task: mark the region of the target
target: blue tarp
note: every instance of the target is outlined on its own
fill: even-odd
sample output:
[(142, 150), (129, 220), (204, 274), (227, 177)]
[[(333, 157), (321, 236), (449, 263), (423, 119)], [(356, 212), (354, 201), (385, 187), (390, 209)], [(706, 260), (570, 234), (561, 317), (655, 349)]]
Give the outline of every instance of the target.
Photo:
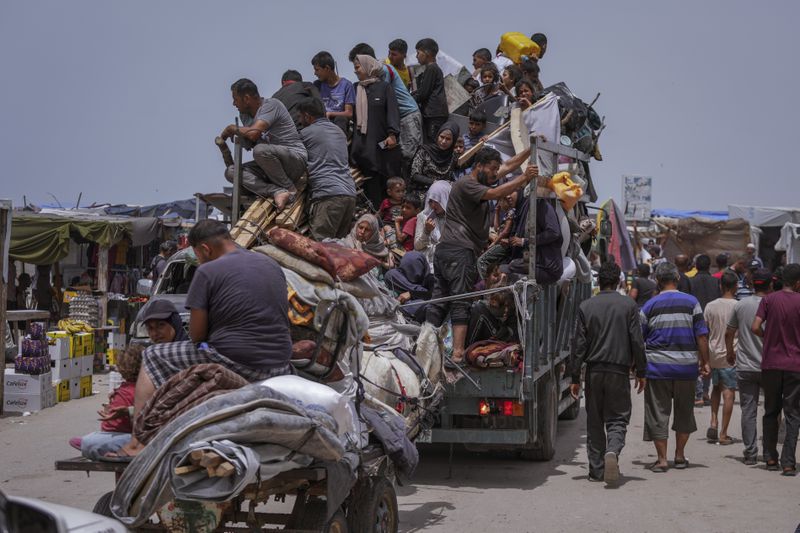
[(652, 216), (659, 217), (666, 217), (680, 219), (693, 217), (698, 218), (703, 218), (711, 220), (720, 221), (728, 220), (729, 216), (727, 211), (691, 211), (671, 209), (654, 209), (652, 212)]

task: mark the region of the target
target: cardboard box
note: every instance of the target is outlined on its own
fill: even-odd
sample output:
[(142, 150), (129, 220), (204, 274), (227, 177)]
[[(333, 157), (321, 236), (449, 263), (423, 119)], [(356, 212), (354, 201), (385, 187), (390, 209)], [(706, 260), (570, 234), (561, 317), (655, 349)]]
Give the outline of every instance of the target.
[(112, 366), (116, 365), (117, 358), (120, 352), (119, 350), (113, 349), (108, 349), (106, 353), (107, 365)]
[(74, 357), (78, 348), (76, 344), (75, 339), (69, 332), (61, 330), (57, 330), (46, 333), (49, 341), (60, 339), (67, 339), (69, 346), (68, 357)]
[(69, 380), (69, 387), (70, 399), (81, 399), (80, 390), (80, 378), (73, 378)]
[(75, 351), (75, 356), (80, 357), (94, 353), (94, 333), (76, 333), (74, 336), (75, 342), (78, 346)]
[(81, 373), (81, 357), (74, 357), (69, 360), (70, 366), (69, 379), (75, 379), (80, 377)]
[(125, 333), (115, 332), (110, 332), (108, 336), (108, 347), (112, 349), (123, 350), (126, 346), (127, 339)]
[(56, 398), (58, 402), (65, 402), (70, 400), (70, 379), (64, 379), (59, 381), (56, 385)]
[(71, 376), (71, 369), (72, 363), (70, 359), (60, 359), (51, 361), (51, 366), (52, 382), (58, 382), (65, 379), (69, 379)]
[(47, 399), (46, 394), (13, 394), (5, 393), (3, 399), (3, 412), (16, 412), (39, 411), (47, 407), (46, 403)]
[(66, 337), (62, 338), (48, 338), (49, 348), (49, 352), (51, 360), (61, 360), (70, 358), (71, 344), (70, 337)]
[(94, 359), (94, 355), (86, 355), (79, 358), (80, 364), (80, 377), (89, 376), (93, 374)]
[(87, 397), (92, 395), (92, 376), (86, 376), (80, 378), (80, 388), (81, 398)]
[(33, 394), (42, 395), (47, 389), (52, 380), (52, 376), (51, 372), (38, 375), (20, 374), (9, 368), (4, 371), (4, 394)]

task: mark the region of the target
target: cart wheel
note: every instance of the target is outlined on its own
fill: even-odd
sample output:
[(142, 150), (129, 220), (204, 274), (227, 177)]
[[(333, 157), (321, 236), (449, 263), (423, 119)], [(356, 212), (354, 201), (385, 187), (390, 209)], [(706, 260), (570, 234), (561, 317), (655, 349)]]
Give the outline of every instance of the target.
[(537, 431), (538, 442), (536, 447), (521, 450), (520, 455), (522, 459), (533, 461), (548, 461), (552, 459), (555, 453), (555, 447), (558, 413), (558, 391), (552, 376), (542, 379), (537, 385), (537, 409), (538, 427), (534, 429)]
[(348, 508), (348, 523), (352, 531), (362, 533), (397, 533), (399, 520), (396, 495), (394, 487), (388, 479), (375, 477), (364, 483), (360, 483), (353, 490), (353, 496)]
[(103, 516), (108, 517), (115, 518), (111, 511), (110, 506), (111, 500), (113, 495), (113, 491), (110, 491), (101, 496), (96, 503), (92, 511), (94, 513)]
[(293, 529), (310, 530), (319, 531), (323, 533), (348, 533), (348, 525), (344, 513), (341, 508), (335, 512), (331, 519), (326, 522), (325, 520), (327, 513), (327, 502), (323, 500), (314, 499), (308, 501), (304, 507), (302, 515), (298, 516), (292, 527)]

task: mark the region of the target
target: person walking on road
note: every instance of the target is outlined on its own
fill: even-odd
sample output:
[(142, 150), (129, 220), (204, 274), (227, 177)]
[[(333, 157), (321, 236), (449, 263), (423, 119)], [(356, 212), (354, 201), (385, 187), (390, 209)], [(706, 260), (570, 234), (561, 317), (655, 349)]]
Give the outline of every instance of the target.
[[(728, 429), (733, 411), (736, 390), (737, 386), (735, 369), (727, 357), (726, 338), (729, 323), (737, 302), (735, 298), (738, 286), (738, 278), (733, 272), (725, 272), (721, 278), (720, 283), (723, 294), (705, 307), (704, 317), (709, 330), (709, 352), (712, 382), (713, 387), (711, 395), (711, 421), (706, 435), (708, 442), (717, 442), (721, 445), (728, 445), (733, 444), (733, 440), (728, 433)], [(722, 424), (719, 423), (719, 409), (722, 401)], [(733, 339), (735, 344), (739, 339)]]
[[(754, 295), (737, 302), (729, 321), (725, 338), (728, 364), (735, 365), (741, 410), (741, 429), (744, 446), (744, 464), (752, 466), (757, 464), (758, 449), (757, 432), (757, 415), (759, 395), (762, 387), (761, 366), (763, 344), (761, 338), (755, 335), (750, 328), (754, 320), (761, 300), (770, 292), (772, 283), (772, 273), (766, 269), (759, 269), (753, 275)], [(738, 336), (738, 343), (734, 346), (734, 336)]]
[(768, 470), (779, 470), (777, 446), (779, 414), (783, 411), (786, 429), (780, 462), (784, 475), (793, 476), (797, 474), (796, 461), (796, 450), (800, 417), (800, 264), (792, 263), (783, 268), (783, 288), (766, 296), (761, 301), (752, 325), (752, 332), (763, 339), (763, 347), (761, 368), (764, 394), (763, 439)]
[(627, 429), (631, 417), (630, 368), (635, 367), (638, 394), (645, 389), (646, 360), (638, 307), (634, 300), (618, 293), (616, 289), (619, 282), (620, 268), (617, 264), (608, 262), (600, 266), (599, 275), (600, 293), (580, 305), (574, 348), (571, 393), (575, 399), (579, 399), (581, 366), (586, 363), (585, 385), (587, 420), (587, 447), (590, 481), (604, 481), (608, 484), (615, 484), (619, 478), (619, 456), (624, 446)]
[(673, 466), (677, 469), (686, 469), (689, 464), (684, 451), (690, 435), (697, 429), (694, 413), (694, 394), (698, 371), (704, 376), (709, 375), (708, 354), (708, 331), (699, 302), (695, 297), (678, 291), (679, 272), (675, 265), (667, 262), (659, 264), (656, 269), (656, 280), (661, 293), (646, 303), (640, 313), (646, 350), (647, 361), (645, 403), (644, 440), (654, 442), (658, 460), (648, 467), (655, 472), (664, 472), (668, 471), (667, 450), (670, 416), (674, 406), (675, 411), (672, 428), (676, 435), (676, 447)]

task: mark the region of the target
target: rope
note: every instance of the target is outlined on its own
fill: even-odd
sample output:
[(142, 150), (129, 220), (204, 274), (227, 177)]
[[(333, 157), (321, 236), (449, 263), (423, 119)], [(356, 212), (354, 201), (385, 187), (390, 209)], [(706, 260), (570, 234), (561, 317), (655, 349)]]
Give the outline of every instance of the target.
[(398, 307), (417, 306), (421, 304), (427, 304), (440, 303), (464, 299), (468, 299), (510, 290), (514, 290), (516, 283), (514, 285), (510, 285), (466, 293), (442, 297), (421, 302), (417, 301), (413, 303), (403, 304)]

